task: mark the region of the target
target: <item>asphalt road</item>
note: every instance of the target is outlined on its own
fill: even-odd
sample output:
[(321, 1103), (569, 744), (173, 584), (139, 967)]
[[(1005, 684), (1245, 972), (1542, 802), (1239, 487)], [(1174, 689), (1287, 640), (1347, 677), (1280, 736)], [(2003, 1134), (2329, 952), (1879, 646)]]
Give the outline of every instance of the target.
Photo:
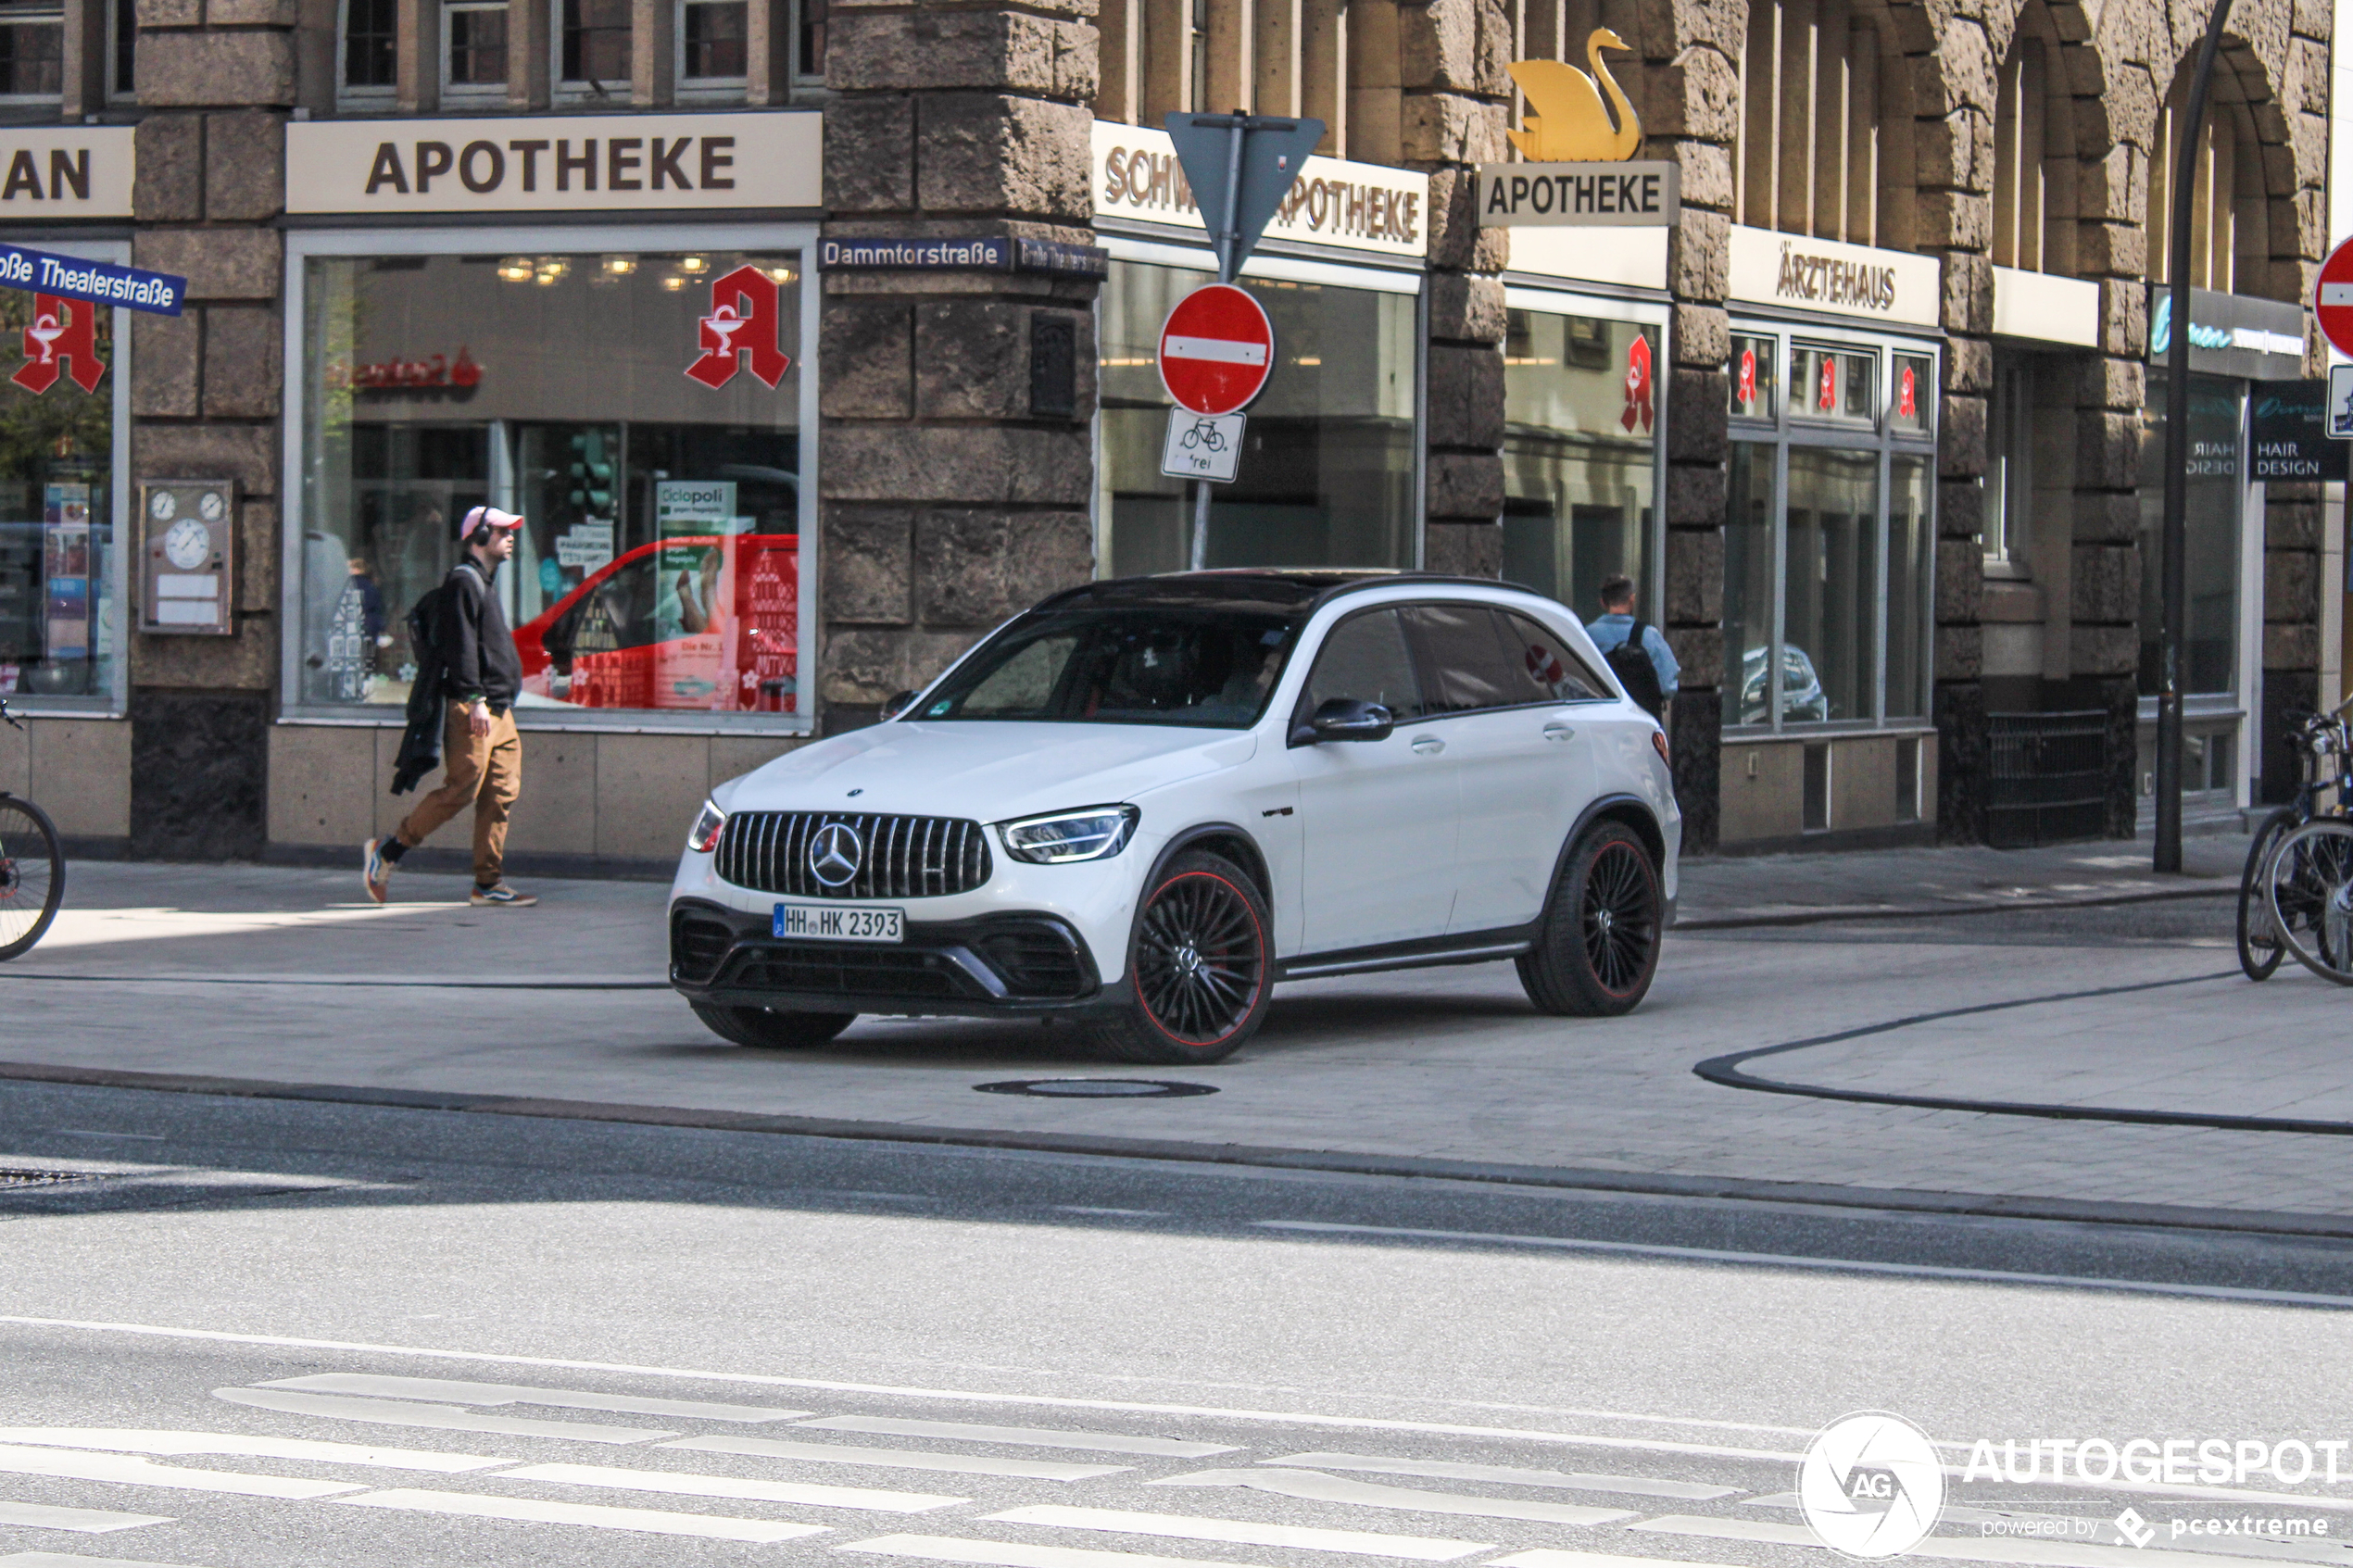
[[(1964, 1458), (1976, 1438), (2338, 1440), (2347, 1430), (2353, 1256), (2343, 1244), (2264, 1236), (1680, 1199), (14, 1083), (0, 1085), (0, 1166), (82, 1172), (85, 1180), (0, 1190), (0, 1566), (126, 1562), (219, 1568), (470, 1564), (963, 1562), (1034, 1568), (1457, 1562), (1526, 1568), (1604, 1568), (1621, 1559), (1831, 1568), (1790, 1504), (1797, 1455), (1823, 1424), (1858, 1408), (1898, 1411)], [(2252, 1476), (2237, 1493), (1964, 1481), (1930, 1550), (1946, 1559), (2076, 1568), (2347, 1561), (2353, 1463), (2337, 1486)], [(2171, 1522), (2222, 1512), (2335, 1524), (2290, 1541), (2171, 1539)], [(1988, 1536), (1989, 1520), (2032, 1514), (2084, 1520), (2084, 1544)], [(2158, 1527), (2147, 1550), (2108, 1544), (2126, 1505)]]

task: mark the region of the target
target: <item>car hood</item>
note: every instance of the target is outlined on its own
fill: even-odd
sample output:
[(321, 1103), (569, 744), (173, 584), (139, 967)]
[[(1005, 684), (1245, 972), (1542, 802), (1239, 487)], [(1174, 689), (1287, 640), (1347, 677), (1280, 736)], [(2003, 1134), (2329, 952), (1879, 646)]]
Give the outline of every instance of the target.
[(1169, 784), (1245, 761), (1255, 753), (1256, 737), (1249, 732), (1177, 727), (978, 721), (884, 723), (827, 739), (789, 753), (713, 793), (723, 810), (813, 810), (950, 816), (992, 822), (1035, 812), (1132, 800)]

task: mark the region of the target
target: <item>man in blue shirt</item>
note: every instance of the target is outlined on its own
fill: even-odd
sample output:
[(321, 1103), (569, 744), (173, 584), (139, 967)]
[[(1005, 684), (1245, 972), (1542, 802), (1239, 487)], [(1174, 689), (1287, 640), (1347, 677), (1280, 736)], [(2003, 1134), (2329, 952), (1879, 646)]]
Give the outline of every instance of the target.
[[(1604, 656), (1626, 642), (1635, 623), (1635, 585), (1629, 577), (1619, 572), (1604, 577), (1598, 589), (1603, 614), (1587, 623), (1586, 628), (1597, 649)], [(1662, 695), (1670, 704), (1679, 688), (1680, 666), (1659, 628), (1645, 624), (1641, 648), (1648, 655), (1656, 672)]]

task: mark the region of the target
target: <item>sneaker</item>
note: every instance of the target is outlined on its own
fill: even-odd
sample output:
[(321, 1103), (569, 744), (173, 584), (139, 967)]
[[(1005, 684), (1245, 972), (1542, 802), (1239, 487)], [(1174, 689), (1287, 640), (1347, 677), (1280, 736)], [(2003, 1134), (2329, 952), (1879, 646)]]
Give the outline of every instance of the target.
[(502, 883), (486, 889), (477, 884), (472, 891), (469, 902), (475, 907), (499, 907), (521, 908), (535, 905), (538, 900), (535, 896), (521, 893)]
[(371, 837), (363, 847), (363, 883), (370, 897), (381, 905), (388, 899), (388, 879), (392, 866), (383, 857), (381, 850), (384, 840)]

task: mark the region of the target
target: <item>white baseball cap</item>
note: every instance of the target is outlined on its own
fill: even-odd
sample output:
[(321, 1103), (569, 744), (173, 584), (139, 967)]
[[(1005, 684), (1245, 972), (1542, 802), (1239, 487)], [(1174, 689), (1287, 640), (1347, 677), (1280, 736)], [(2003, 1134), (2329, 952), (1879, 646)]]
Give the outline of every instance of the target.
[(522, 526), (525, 521), (522, 516), (485, 506), (479, 506), (467, 510), (457, 528), (456, 538), (461, 544), (479, 528), (485, 525), (497, 530), (510, 530)]

